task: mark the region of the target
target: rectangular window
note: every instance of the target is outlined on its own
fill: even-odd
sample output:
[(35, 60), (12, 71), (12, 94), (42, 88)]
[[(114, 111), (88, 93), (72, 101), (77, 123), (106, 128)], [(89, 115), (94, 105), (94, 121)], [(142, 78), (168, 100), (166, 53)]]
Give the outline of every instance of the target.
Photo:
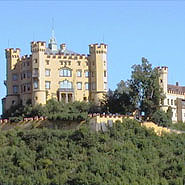
[(33, 85), (34, 89), (38, 89), (38, 81), (36, 79), (33, 83)]
[(85, 71), (85, 77), (89, 77), (89, 71)]
[(104, 82), (104, 90), (107, 90), (107, 82)]
[(82, 90), (82, 82), (77, 82), (77, 88), (78, 90)]
[(77, 70), (77, 77), (82, 77), (82, 71), (81, 70)]
[(33, 76), (38, 76), (38, 68), (34, 68), (33, 71)]
[(31, 89), (31, 84), (29, 82), (27, 85), (27, 91), (30, 91)]
[(46, 60), (46, 65), (49, 65), (49, 60)]
[(27, 71), (27, 78), (30, 78), (31, 76), (31, 72), (29, 71)]
[(173, 99), (171, 99), (171, 105), (173, 105)]
[(89, 90), (89, 83), (87, 81), (85, 84), (85, 90)]
[(92, 77), (95, 77), (95, 72), (92, 72)]
[(95, 90), (96, 89), (96, 85), (95, 82), (92, 82), (92, 90)]
[(46, 89), (50, 89), (50, 86), (51, 82), (50, 81), (46, 81), (45, 83), (45, 87)]
[(59, 76), (64, 77), (71, 77), (72, 75), (72, 70), (68, 69), (61, 69), (59, 72)]
[(50, 76), (50, 69), (45, 69), (45, 76)]
[(169, 106), (169, 99), (167, 99), (167, 103)]
[(18, 79), (18, 74), (13, 74), (13, 81), (17, 81)]
[(104, 71), (104, 77), (108, 76), (107, 75), (106, 73), (108, 72)]
[(15, 85), (13, 87), (13, 93), (18, 93), (18, 87), (19, 86)]
[(81, 63), (81, 61), (77, 61), (78, 65), (79, 67)]

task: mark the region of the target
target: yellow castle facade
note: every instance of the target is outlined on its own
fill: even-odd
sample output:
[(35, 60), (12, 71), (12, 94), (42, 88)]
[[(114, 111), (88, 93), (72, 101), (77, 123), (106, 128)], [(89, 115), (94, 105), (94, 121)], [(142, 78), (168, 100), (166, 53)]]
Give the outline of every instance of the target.
[(185, 122), (185, 86), (179, 86), (179, 84), (177, 81), (175, 85), (168, 84), (168, 67), (164, 66), (162, 67), (158, 67), (158, 69), (160, 73), (159, 83), (161, 86), (163, 90), (163, 95), (164, 93), (165, 97), (163, 104), (161, 106), (163, 111), (164, 110), (166, 112), (170, 106), (172, 109), (172, 121), (175, 122)]
[(31, 55), (25, 55), (21, 57), (19, 48), (14, 49), (12, 48), (5, 49), (7, 65), (7, 73), (5, 83), (7, 93), (6, 97), (2, 99), (3, 108), (3, 112), (9, 109), (13, 105), (23, 104), (24, 105), (28, 102), (32, 102), (32, 105), (39, 104), (46, 104), (47, 100), (54, 98), (58, 99), (58, 101), (70, 102), (75, 101), (92, 101), (98, 104), (103, 97), (103, 96), (107, 91), (107, 44), (93, 44), (89, 45), (89, 54), (87, 55), (74, 52), (67, 49), (66, 44), (61, 44), (59, 50), (53, 33), (48, 45), (44, 42), (39, 41), (35, 42), (31, 42)]

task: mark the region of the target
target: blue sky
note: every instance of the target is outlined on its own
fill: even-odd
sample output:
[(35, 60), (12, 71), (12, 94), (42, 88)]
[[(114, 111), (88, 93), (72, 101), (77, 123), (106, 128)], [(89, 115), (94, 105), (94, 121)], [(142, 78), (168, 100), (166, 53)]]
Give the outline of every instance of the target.
[[(185, 69), (185, 1), (111, 1), (107, 1), (0, 1), (0, 15), (1, 19), (0, 24), (0, 64), (0, 98), (4, 97), (7, 92), (3, 83), (6, 77), (6, 65), (4, 49), (8, 47), (21, 48), (21, 55), (30, 54), (30, 41), (35, 40), (48, 41), (51, 34), (52, 22), (52, 17), (54, 20), (55, 33), (58, 44), (63, 43), (67, 44), (68, 49), (81, 53), (88, 54), (88, 45), (92, 43), (105, 42), (109, 46), (108, 55), (108, 64), (109, 88), (114, 89), (119, 81), (130, 78), (131, 70), (131, 65), (141, 63), (141, 57), (145, 57), (155, 66), (164, 65), (169, 67), (169, 83), (174, 84), (177, 80), (181, 85), (185, 85), (185, 79), (184, 77)], [(1, 113), (1, 102), (0, 104), (0, 115)]]

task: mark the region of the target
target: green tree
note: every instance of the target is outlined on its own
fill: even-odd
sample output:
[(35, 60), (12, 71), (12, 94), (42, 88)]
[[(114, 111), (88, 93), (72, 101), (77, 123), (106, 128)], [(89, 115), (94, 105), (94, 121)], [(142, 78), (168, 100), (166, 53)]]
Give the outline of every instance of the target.
[(130, 79), (129, 84), (131, 91), (130, 95), (132, 98), (133, 104), (135, 104), (137, 108), (138, 106), (139, 111), (144, 113), (144, 117), (145, 119), (149, 117), (150, 119), (154, 112), (156, 112), (160, 107), (160, 103), (163, 99), (162, 89), (160, 88), (159, 81), (159, 73), (157, 69), (156, 68), (152, 68), (152, 66), (147, 59), (143, 58), (142, 59), (142, 64), (132, 66), (133, 72), (132, 70), (131, 81)]
[(113, 91), (109, 90), (103, 102), (103, 110), (106, 112), (115, 113), (126, 114), (130, 114), (134, 111), (135, 107), (132, 101), (130, 94), (130, 88), (128, 82), (124, 82), (122, 79), (117, 85), (117, 87), (115, 91)]

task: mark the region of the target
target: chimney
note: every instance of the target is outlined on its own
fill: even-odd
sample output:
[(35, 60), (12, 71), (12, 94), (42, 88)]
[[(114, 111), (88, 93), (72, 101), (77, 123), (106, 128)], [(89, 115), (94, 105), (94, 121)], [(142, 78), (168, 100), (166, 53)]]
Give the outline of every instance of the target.
[(66, 45), (67, 44), (63, 43), (60, 45), (60, 48), (63, 52), (66, 48)]
[(180, 83), (176, 82), (176, 86), (179, 86), (179, 84)]

